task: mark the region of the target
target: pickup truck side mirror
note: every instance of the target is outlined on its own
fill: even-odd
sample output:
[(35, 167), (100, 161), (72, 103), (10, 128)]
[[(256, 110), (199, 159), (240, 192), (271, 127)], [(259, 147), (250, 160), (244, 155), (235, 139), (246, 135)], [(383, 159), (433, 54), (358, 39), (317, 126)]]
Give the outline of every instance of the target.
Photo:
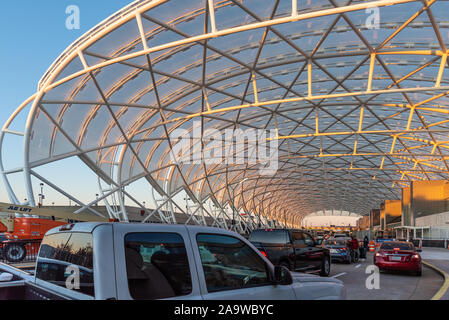
[(7, 282), (12, 281), (14, 276), (10, 273), (5, 272), (0, 274), (0, 282)]
[(293, 283), (293, 279), (289, 270), (284, 266), (275, 266), (273, 280), (273, 284), (278, 285), (289, 285)]

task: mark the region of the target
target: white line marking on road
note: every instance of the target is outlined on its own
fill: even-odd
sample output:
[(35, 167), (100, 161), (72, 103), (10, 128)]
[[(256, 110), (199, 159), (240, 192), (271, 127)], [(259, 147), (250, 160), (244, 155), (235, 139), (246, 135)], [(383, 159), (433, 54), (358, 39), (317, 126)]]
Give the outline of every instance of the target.
[(346, 274), (348, 273), (344, 272), (333, 276), (332, 278), (336, 278)]
[(354, 267), (356, 268), (360, 268), (361, 266), (361, 264), (359, 264)]

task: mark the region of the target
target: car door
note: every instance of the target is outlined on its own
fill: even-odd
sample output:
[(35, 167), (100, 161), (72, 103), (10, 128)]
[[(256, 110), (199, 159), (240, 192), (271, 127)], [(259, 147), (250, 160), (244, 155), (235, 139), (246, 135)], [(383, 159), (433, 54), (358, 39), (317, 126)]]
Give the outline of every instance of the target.
[(321, 265), (324, 253), (323, 248), (317, 247), (315, 242), (313, 238), (309, 233), (303, 232), (303, 235), (305, 243), (307, 247), (305, 255), (306, 263), (306, 268), (308, 269), (312, 269), (316, 270), (321, 268)]
[(298, 271), (302, 271), (306, 270), (309, 266), (309, 264), (307, 260), (307, 254), (308, 248), (305, 242), (304, 236), (302, 232), (298, 231), (293, 231), (292, 234), (292, 238), (295, 255), (295, 259), (294, 257), (295, 263), (294, 270)]
[(261, 254), (240, 237), (233, 233), (223, 234), (205, 232), (204, 229), (195, 231), (190, 229), (192, 240), (194, 243), (198, 274), (202, 295), (205, 300), (289, 300), (296, 299), (294, 291), (291, 285), (273, 285), (270, 280), (269, 271), (272, 266)]

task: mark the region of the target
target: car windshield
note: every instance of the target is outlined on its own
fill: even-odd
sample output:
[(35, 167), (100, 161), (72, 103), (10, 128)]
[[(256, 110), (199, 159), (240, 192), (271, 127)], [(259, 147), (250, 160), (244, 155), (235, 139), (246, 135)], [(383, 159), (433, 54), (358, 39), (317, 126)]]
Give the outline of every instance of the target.
[(413, 245), (409, 243), (388, 242), (386, 242), (381, 245), (381, 249), (388, 250), (413, 250)]

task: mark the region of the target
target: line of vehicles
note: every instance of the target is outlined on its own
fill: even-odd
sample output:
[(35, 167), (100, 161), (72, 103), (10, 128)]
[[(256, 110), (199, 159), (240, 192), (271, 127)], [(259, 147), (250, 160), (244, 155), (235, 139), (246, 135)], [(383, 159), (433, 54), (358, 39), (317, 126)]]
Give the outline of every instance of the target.
[[(341, 281), (329, 277), (332, 261), (352, 262), (351, 249), (348, 245), (348, 234), (335, 234), (332, 238), (314, 235), (304, 230), (276, 229), (262, 229), (253, 231), (247, 239), (236, 233), (220, 229), (194, 226), (150, 224), (126, 224), (106, 222), (70, 223), (47, 217), (38, 234), (33, 235), (41, 242), (34, 273), (26, 272), (5, 264), (0, 264), (0, 299), (32, 300), (39, 299), (61, 299), (65, 300), (80, 299), (207, 299), (235, 300), (310, 299), (345, 299), (347, 290)], [(421, 258), (412, 243), (383, 242), (374, 258), (374, 263), (381, 269), (411, 270), (421, 276)], [(23, 220), (14, 217), (6, 228), (10, 238), (23, 229), (21, 223), (31, 223), (33, 219)]]
[[(248, 240), (236, 233), (216, 228), (180, 225), (101, 223), (77, 223), (54, 228), (44, 236), (36, 263), (34, 275), (0, 263), (0, 299), (33, 300), (51, 299), (74, 300), (78, 299), (123, 300), (132, 299), (141, 300), (150, 299), (239, 300), (291, 300), (346, 299), (346, 289), (343, 283), (337, 279), (292, 271), (285, 266), (273, 263)], [(321, 254), (305, 252), (307, 261), (295, 260), (294, 270), (321, 271), (311, 265), (312, 261), (330, 261), (326, 249), (322, 248)]]

